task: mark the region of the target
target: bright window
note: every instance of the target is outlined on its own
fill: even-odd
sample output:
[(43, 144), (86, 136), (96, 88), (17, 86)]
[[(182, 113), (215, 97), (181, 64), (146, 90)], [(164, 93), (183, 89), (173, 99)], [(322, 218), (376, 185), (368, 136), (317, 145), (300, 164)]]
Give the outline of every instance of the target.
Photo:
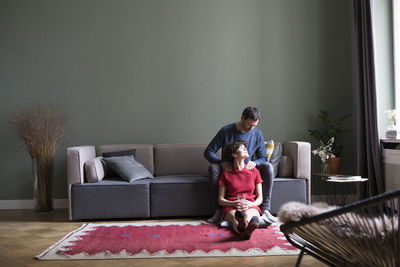
[(393, 0), (393, 29), (394, 51), (394, 77), (395, 93), (394, 91), (395, 99), (395, 107), (398, 112), (400, 112), (400, 1), (398, 0)]

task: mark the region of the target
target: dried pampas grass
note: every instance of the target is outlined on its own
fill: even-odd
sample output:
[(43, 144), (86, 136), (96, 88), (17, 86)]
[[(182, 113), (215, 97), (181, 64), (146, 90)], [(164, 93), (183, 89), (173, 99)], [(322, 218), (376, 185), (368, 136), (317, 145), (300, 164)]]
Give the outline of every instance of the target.
[(37, 183), (35, 193), (35, 210), (39, 212), (47, 212), (52, 210), (52, 175), (54, 159), (57, 143), (64, 135), (64, 130), (63, 126), (65, 121), (65, 114), (61, 109), (52, 105), (37, 105), (33, 106), (28, 106), (19, 108), (11, 114), (10, 120), (15, 134), (22, 141), (31, 157), (33, 164), (33, 174)]
[(44, 105), (36, 105), (38, 106), (26, 107), (22, 107), (16, 110), (11, 116), (11, 122), (14, 127), (14, 131), (17, 137), (21, 139), (25, 145), (31, 157), (36, 159), (54, 157), (57, 143), (58, 140), (63, 137), (64, 133), (63, 126), (65, 119), (64, 113), (57, 107), (50, 105), (42, 106)]

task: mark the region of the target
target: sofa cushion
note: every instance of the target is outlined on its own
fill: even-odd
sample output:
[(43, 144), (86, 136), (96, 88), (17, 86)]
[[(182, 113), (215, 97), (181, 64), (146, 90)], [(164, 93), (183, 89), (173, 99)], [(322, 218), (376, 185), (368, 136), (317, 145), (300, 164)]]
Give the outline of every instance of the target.
[(132, 155), (128, 156), (114, 157), (106, 158), (102, 158), (106, 163), (108, 167), (112, 168), (121, 178), (127, 181), (132, 182), (140, 179), (149, 178), (154, 178), (151, 174), (143, 165), (136, 161)]
[(278, 173), (279, 163), (282, 157), (282, 151), (283, 151), (281, 143), (276, 143), (275, 146), (274, 150), (272, 153), (271, 157), (270, 162), (273, 166), (274, 172), (274, 177), (276, 177)]
[(271, 207), (270, 211), (274, 214), (278, 213), (279, 210), (282, 205), (290, 201), (297, 201), (303, 203), (307, 203), (307, 185), (305, 179), (287, 178), (274, 178), (273, 188), (272, 192), (271, 201)]
[(204, 151), (207, 146), (206, 144), (161, 144), (155, 146), (154, 155), (156, 164), (155, 165), (155, 176), (166, 175), (196, 174), (208, 174), (208, 167), (210, 164), (204, 157)]
[(281, 177), (292, 177), (293, 175), (293, 163), (291, 157), (283, 155), (279, 163), (278, 176)]
[(90, 160), (85, 163), (85, 175), (87, 182), (91, 183), (101, 181), (105, 176), (105, 171), (104, 164), (101, 159), (103, 158), (101, 157), (97, 157), (94, 159)]
[(136, 149), (135, 160), (139, 162), (144, 165), (149, 172), (153, 175), (154, 173), (154, 166), (153, 149), (153, 145), (149, 144), (122, 144), (118, 145), (101, 145), (96, 147), (96, 154), (99, 156), (106, 152), (120, 151), (125, 150), (132, 149)]
[(144, 179), (129, 183), (118, 178), (114, 180), (106, 178), (101, 181), (96, 183), (73, 184), (71, 187), (71, 198), (72, 208), (71, 219), (75, 220), (84, 219), (120, 218), (145, 218), (150, 216), (150, 208), (149, 185), (151, 179)]
[(157, 176), (151, 180), (150, 187), (150, 201), (151, 205), (150, 210), (151, 217), (172, 216), (211, 216), (215, 211), (214, 205), (215, 201), (210, 194), (209, 185), (209, 178), (205, 175), (172, 175), (170, 176)]

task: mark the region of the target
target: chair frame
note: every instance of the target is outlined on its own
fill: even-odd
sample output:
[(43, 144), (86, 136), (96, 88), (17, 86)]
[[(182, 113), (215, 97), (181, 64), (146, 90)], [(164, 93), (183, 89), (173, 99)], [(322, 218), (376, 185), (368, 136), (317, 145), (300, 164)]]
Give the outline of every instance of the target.
[(332, 266), (400, 266), (400, 194), (400, 190), (396, 190), (359, 201), (338, 208), (312, 217), (304, 218), (299, 221), (291, 221), (281, 225), (280, 228), (289, 242), (295, 247), (301, 250), (296, 263), (296, 267), (300, 265), (304, 253), (311, 255), (326, 264)]

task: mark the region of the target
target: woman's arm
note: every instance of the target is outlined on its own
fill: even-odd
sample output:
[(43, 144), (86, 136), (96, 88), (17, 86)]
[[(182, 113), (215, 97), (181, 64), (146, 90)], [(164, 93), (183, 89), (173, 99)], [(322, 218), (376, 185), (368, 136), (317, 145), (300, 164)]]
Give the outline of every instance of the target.
[(220, 184), (219, 188), (218, 201), (219, 205), (224, 206), (229, 206), (235, 208), (233, 209), (238, 209), (238, 206), (240, 202), (239, 200), (231, 201), (230, 201), (225, 198), (226, 188), (225, 186), (221, 186)]
[(260, 183), (256, 184), (255, 192), (256, 198), (253, 203), (249, 201), (249, 206), (257, 206), (261, 205), (263, 200), (262, 193), (262, 185), (263, 184)]

